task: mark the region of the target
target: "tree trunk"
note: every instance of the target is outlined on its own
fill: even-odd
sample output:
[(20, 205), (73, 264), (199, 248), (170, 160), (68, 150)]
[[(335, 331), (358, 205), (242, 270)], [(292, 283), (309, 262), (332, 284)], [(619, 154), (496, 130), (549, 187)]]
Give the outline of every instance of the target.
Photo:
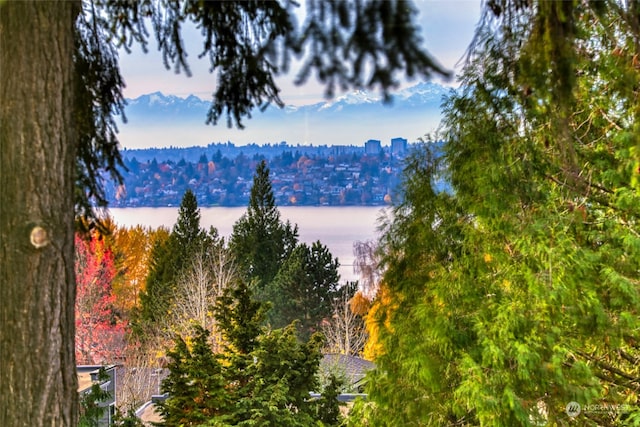
[(0, 3), (0, 308), (0, 426), (75, 426), (77, 422), (78, 395), (74, 351), (74, 312), (75, 284), (73, 259), (74, 197), (76, 137), (73, 120), (74, 102), (74, 35), (75, 19), (80, 9), (79, 1), (19, 1)]

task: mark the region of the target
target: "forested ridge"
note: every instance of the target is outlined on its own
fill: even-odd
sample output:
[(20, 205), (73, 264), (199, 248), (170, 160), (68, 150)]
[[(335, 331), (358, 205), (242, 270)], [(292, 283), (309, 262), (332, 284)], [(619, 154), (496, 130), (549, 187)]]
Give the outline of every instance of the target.
[(364, 147), (331, 146), (327, 147), (291, 147), (284, 145), (273, 147), (237, 147), (224, 144), (198, 148), (182, 149), (150, 149), (124, 153), (121, 185), (114, 183), (106, 186), (105, 195), (111, 207), (178, 206), (185, 191), (190, 188), (196, 195), (201, 206), (246, 206), (249, 201), (252, 176), (257, 164), (263, 160), (267, 161), (271, 171), (272, 185), (278, 206), (373, 206), (388, 205), (397, 192), (404, 159), (415, 144), (405, 144), (396, 150), (386, 147), (367, 153)]

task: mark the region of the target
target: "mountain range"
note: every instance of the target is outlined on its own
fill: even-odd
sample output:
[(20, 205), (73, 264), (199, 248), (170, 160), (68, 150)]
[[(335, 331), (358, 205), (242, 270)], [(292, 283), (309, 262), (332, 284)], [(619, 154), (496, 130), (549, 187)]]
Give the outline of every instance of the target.
[(368, 139), (376, 139), (388, 146), (391, 138), (400, 137), (415, 141), (427, 133), (434, 131), (440, 120), (442, 98), (452, 89), (430, 82), (424, 82), (395, 92), (390, 103), (384, 103), (381, 95), (361, 90), (350, 92), (327, 101), (301, 106), (286, 105), (283, 109), (271, 105), (264, 111), (256, 110), (250, 119), (243, 120), (246, 129), (228, 128), (224, 117), (215, 127), (204, 123), (211, 102), (192, 95), (183, 98), (158, 92), (144, 95), (134, 99), (128, 99), (125, 111), (128, 123), (119, 123), (121, 145), (126, 148), (205, 146), (210, 143), (229, 142), (239, 145), (287, 142), (292, 145), (363, 145)]

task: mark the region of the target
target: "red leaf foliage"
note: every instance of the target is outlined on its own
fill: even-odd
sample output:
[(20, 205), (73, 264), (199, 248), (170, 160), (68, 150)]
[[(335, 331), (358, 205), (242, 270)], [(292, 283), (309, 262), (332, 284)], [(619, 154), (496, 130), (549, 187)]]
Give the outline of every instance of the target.
[(76, 235), (75, 244), (76, 302), (75, 307), (76, 341), (76, 359), (78, 364), (107, 364), (114, 363), (122, 358), (125, 347), (126, 322), (119, 318), (118, 314), (114, 309), (115, 296), (112, 291), (112, 283), (116, 273), (113, 253), (105, 244), (104, 240), (99, 234), (94, 233), (89, 240)]

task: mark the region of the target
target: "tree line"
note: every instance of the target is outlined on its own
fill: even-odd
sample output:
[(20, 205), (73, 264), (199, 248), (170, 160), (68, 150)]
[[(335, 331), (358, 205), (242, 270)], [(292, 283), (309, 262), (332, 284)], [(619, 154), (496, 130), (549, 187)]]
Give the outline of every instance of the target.
[[(636, 1), (545, 1), (491, 0), (483, 3), (483, 13), (460, 76), (461, 91), (445, 99), (441, 134), (443, 156), (434, 156), (427, 145), (407, 162), (399, 200), (383, 227), (383, 234), (373, 247), (362, 248), (368, 280), (362, 294), (373, 298), (366, 319), (370, 337), (366, 350), (375, 355), (376, 368), (368, 382), (369, 401), (358, 403), (345, 423), (353, 426), (440, 425), (638, 425), (640, 418), (638, 394), (640, 286), (638, 217), (639, 173), (640, 2)], [(120, 159), (111, 114), (122, 111), (122, 84), (112, 43), (146, 45), (149, 35), (142, 17), (150, 17), (167, 66), (189, 71), (179, 30), (187, 18), (203, 27), (204, 51), (219, 79), (209, 120), (240, 124), (253, 107), (281, 103), (273, 77), (288, 68), (290, 55), (304, 55), (301, 83), (316, 72), (330, 94), (341, 87), (394, 87), (399, 70), (409, 77), (445, 73), (421, 47), (410, 4), (400, 1), (309, 2), (303, 26), (297, 27), (289, 3), (215, 2), (3, 2), (0, 6), (0, 69), (3, 101), (0, 105), (1, 179), (0, 227), (2, 332), (0, 389), (0, 425), (76, 425), (78, 408), (74, 376), (74, 216), (91, 214), (91, 200), (104, 200), (97, 171), (105, 168), (117, 180)], [(210, 367), (211, 377), (172, 378), (176, 390), (187, 390), (202, 416), (195, 423), (213, 423), (218, 410), (223, 422), (250, 424), (249, 414), (266, 415), (302, 426), (310, 419), (279, 412), (283, 405), (302, 417), (312, 417), (312, 408), (295, 401), (298, 389), (283, 376), (282, 382), (248, 382), (235, 376), (233, 367), (246, 366), (249, 374), (263, 373), (275, 341), (292, 350), (302, 343), (291, 338), (305, 329), (282, 328), (267, 339), (253, 332), (243, 335), (257, 346), (246, 348), (231, 326), (221, 334), (230, 358), (210, 356), (211, 336), (195, 329), (193, 337), (177, 343), (170, 359), (178, 373), (196, 365)], [(240, 261), (242, 282), (260, 304), (274, 289), (274, 282), (253, 279), (254, 272), (278, 278), (274, 265), (259, 264), (271, 255), (260, 252)], [(275, 226), (283, 253), (296, 253), (295, 226)], [(292, 367), (301, 371), (313, 364), (313, 348), (297, 348)], [(161, 283), (176, 265), (157, 268), (158, 295), (170, 315), (172, 298), (164, 298)], [(233, 414), (218, 391), (227, 383), (241, 404)], [(257, 223), (249, 208), (239, 233)], [(444, 176), (452, 191), (442, 191), (435, 183)], [(219, 327), (231, 317), (217, 310)], [(261, 305), (247, 314), (260, 320)]]
[(186, 188), (195, 192), (202, 206), (245, 206), (248, 202), (252, 175), (257, 165), (263, 160), (267, 161), (273, 177), (272, 182), (279, 206), (356, 205), (383, 205), (389, 202), (398, 184), (401, 171), (402, 158), (387, 152), (368, 154), (345, 153), (328, 155), (283, 151), (269, 159), (259, 153), (249, 157), (241, 152), (234, 157), (223, 156), (219, 151), (209, 158), (203, 152), (195, 163), (182, 158), (176, 161), (168, 159), (159, 161), (154, 158), (146, 162), (139, 162), (136, 157), (124, 157), (123, 182), (105, 186), (105, 195), (111, 207), (178, 206)]
[(218, 235), (216, 229), (204, 230), (200, 225), (200, 214), (195, 194), (188, 190), (184, 195), (173, 229), (118, 228), (109, 220), (102, 222), (107, 229), (76, 238), (76, 273), (78, 288), (76, 307), (76, 358), (80, 364), (122, 364), (118, 411), (125, 417), (151, 398), (149, 384), (139, 377), (149, 376), (152, 369), (169, 368), (169, 376), (155, 386), (170, 397), (160, 406), (166, 425), (198, 425), (208, 419), (223, 425), (234, 425), (248, 421), (265, 423), (279, 419), (280, 425), (307, 425), (317, 420), (335, 426), (339, 420), (337, 399), (309, 401), (309, 392), (314, 391), (334, 395), (344, 388), (340, 372), (323, 379), (318, 370), (320, 358), (325, 351), (359, 356), (364, 348), (365, 336), (363, 314), (351, 310), (351, 302), (357, 291), (357, 283), (339, 284), (338, 261), (320, 241), (309, 245), (299, 242), (297, 226), (281, 220), (274, 198), (267, 166), (263, 160), (256, 169), (250, 203), (245, 214), (238, 220), (228, 241)]

